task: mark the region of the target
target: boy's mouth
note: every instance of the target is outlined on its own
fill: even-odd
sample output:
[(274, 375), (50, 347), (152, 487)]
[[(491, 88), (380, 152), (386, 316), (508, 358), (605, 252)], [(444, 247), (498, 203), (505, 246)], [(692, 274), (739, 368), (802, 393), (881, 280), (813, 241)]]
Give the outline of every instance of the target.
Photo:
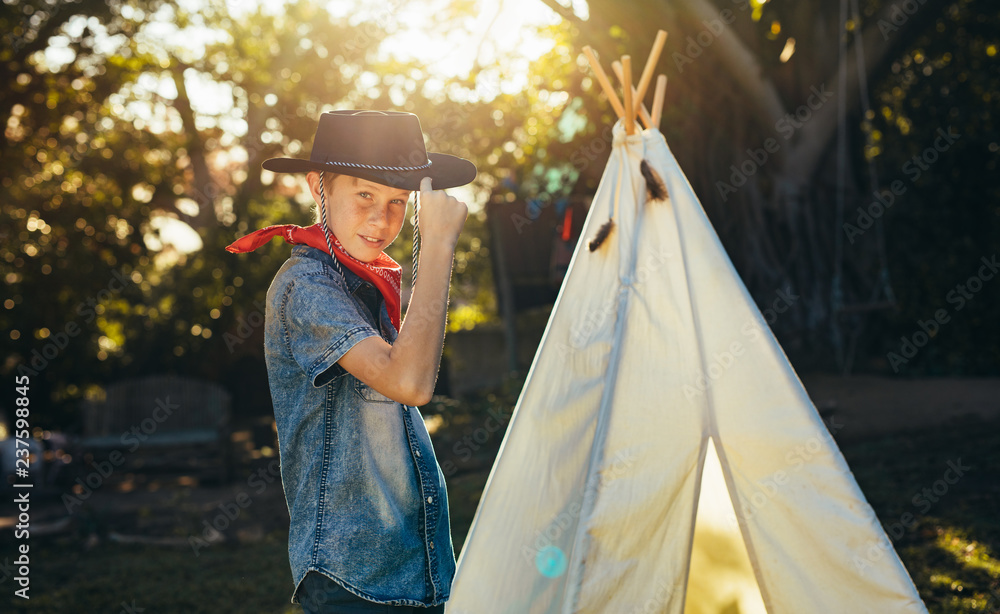
[(374, 247), (380, 245), (383, 241), (377, 238), (359, 234), (358, 236), (362, 238), (365, 242)]

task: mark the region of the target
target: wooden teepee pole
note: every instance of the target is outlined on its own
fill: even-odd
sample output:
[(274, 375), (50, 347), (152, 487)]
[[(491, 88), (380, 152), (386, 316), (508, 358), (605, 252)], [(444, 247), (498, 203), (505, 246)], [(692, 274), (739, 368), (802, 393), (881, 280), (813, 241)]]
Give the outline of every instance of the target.
[(635, 107), (633, 103), (633, 92), (631, 74), (631, 59), (629, 55), (623, 55), (621, 59), (623, 74), (623, 86), (626, 135), (632, 135), (635, 131)]
[(601, 87), (619, 118), (625, 117), (625, 110), (606, 74), (601, 67), (590, 46), (585, 46), (583, 50), (598, 81)]
[(652, 78), (657, 63), (667, 37), (667, 31), (660, 29), (657, 34), (654, 43), (637, 87), (637, 105), (641, 103), (645, 95)]
[(654, 100), (651, 115), (651, 122), (653, 127), (659, 127), (660, 121), (661, 119), (667, 81), (667, 76), (662, 74), (658, 76), (654, 97)]
[[(636, 89), (633, 86), (633, 99), (639, 101), (636, 105), (639, 117), (646, 128), (652, 127), (651, 115), (644, 104), (637, 97)], [(612, 65), (613, 70), (621, 83), (624, 84), (624, 72), (620, 61), (615, 61)]]

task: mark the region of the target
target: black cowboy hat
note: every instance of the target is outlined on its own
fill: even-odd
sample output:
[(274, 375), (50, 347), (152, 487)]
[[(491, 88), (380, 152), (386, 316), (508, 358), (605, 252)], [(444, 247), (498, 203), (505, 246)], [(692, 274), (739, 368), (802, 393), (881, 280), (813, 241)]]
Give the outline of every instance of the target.
[(391, 111), (342, 110), (322, 113), (309, 159), (271, 158), (262, 163), (263, 168), (275, 172), (291, 172), (326, 171), (367, 179), (381, 184), (408, 190), (419, 190), (421, 178), (431, 176), (433, 189), (443, 189), (463, 185), (472, 181), (477, 173), (476, 166), (468, 160), (451, 155), (426, 152), (418, 117), (411, 113)]

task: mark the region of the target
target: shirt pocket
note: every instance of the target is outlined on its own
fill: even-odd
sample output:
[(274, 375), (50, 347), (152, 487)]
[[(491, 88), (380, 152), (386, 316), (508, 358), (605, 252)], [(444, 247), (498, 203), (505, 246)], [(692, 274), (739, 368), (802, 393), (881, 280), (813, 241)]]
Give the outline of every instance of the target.
[(395, 403), (397, 402), (385, 396), (356, 378), (353, 379), (355, 380), (354, 387), (355, 393), (367, 402), (390, 403)]

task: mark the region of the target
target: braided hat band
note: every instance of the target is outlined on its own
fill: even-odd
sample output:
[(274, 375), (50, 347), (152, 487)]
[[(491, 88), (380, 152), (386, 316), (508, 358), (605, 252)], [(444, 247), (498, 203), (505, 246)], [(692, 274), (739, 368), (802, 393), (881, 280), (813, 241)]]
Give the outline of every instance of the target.
[(428, 160), (425, 164), (417, 166), (395, 166), (375, 165), (327, 160), (325, 164), (330, 165), (347, 166), (347, 167), (387, 171), (398, 171), (398, 172), (422, 170), (431, 167), (432, 161)]

